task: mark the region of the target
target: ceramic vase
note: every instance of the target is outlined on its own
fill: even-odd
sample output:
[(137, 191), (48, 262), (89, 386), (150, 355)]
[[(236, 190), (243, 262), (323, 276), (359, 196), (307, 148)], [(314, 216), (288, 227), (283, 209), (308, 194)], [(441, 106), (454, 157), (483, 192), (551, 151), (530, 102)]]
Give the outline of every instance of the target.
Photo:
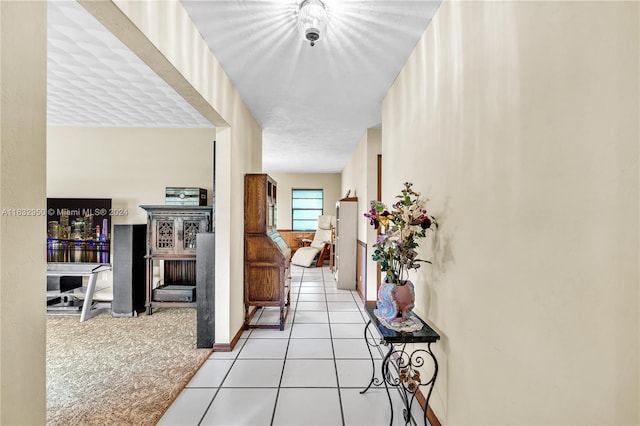
[(406, 321), (414, 306), (415, 296), (413, 282), (406, 280), (401, 286), (394, 283), (383, 283), (380, 288), (378, 293), (377, 308), (380, 315), (389, 321), (398, 322)]

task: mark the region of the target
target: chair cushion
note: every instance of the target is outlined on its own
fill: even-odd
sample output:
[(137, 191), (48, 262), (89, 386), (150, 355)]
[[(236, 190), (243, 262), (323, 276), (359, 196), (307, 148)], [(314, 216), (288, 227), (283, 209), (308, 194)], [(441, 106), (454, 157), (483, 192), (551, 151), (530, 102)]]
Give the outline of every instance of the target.
[(298, 249), (297, 249), (291, 259), (291, 263), (299, 266), (308, 267), (313, 263), (315, 257), (319, 252), (320, 250), (314, 247), (303, 247)]
[(315, 234), (313, 240), (309, 246), (314, 247), (319, 250), (323, 248), (325, 244), (330, 243), (331, 237), (331, 231), (323, 229), (318, 229)]
[(330, 230), (331, 228), (332, 216), (330, 215), (320, 215), (318, 218), (318, 228), (321, 229)]

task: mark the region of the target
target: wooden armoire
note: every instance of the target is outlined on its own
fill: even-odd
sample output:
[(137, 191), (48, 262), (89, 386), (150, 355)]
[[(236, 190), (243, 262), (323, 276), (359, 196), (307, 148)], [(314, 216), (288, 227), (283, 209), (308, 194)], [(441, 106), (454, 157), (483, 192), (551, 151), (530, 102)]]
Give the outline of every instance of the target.
[[(244, 291), (245, 313), (244, 328), (278, 328), (283, 331), (290, 302), (290, 260), (291, 250), (279, 233), (276, 228), (276, 207), (277, 185), (272, 178), (265, 174), (246, 174), (245, 178), (244, 245)], [(257, 310), (264, 307), (279, 307), (280, 311), (279, 322), (275, 324), (252, 324), (251, 320)]]

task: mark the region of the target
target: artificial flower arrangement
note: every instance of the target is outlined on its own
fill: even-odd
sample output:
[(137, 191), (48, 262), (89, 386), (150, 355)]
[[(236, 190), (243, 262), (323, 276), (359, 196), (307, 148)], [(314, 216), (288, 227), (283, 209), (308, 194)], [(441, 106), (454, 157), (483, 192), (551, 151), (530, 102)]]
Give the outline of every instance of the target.
[(371, 201), (371, 210), (365, 214), (375, 229), (382, 229), (373, 248), (372, 260), (380, 263), (381, 271), (386, 272), (386, 282), (398, 285), (404, 285), (408, 277), (408, 270), (413, 269), (419, 269), (421, 262), (432, 263), (427, 260), (417, 258), (418, 241), (425, 236), (428, 229), (437, 228), (437, 223), (434, 217), (428, 214), (426, 208), (427, 198), (421, 198), (421, 194), (412, 189), (412, 183), (404, 182), (404, 189), (395, 197), (399, 200), (392, 205), (391, 211), (381, 201)]

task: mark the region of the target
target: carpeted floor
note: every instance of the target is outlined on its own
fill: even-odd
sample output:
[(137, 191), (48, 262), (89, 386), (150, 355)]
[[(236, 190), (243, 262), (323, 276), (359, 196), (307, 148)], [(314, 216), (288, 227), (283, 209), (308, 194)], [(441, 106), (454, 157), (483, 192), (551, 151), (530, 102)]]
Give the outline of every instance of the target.
[(86, 425), (154, 425), (169, 405), (211, 353), (210, 349), (196, 349), (196, 309), (159, 309), (150, 316), (142, 315), (137, 318), (113, 318), (108, 314), (102, 314), (80, 324), (78, 316), (47, 316), (47, 424), (51, 426)]

